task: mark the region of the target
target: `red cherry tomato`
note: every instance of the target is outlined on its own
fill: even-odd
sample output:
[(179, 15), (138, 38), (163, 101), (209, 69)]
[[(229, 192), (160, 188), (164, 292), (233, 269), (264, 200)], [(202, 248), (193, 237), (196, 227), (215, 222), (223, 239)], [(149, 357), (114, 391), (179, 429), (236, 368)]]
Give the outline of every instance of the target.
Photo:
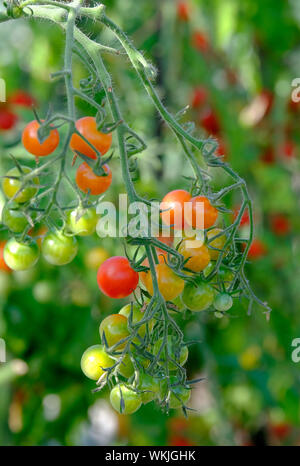
[(267, 251), (266, 247), (262, 241), (258, 239), (254, 239), (252, 242), (248, 252), (248, 258), (251, 259), (255, 260), (260, 258), (264, 256), (265, 255)]
[(184, 219), (184, 204), (191, 201), (191, 195), (187, 191), (180, 189), (169, 192), (165, 197), (164, 197), (160, 206), (161, 210), (162, 210), (161, 215), (162, 221), (167, 225), (174, 226), (175, 229), (183, 229), (185, 224)]
[(76, 182), (79, 188), (85, 193), (89, 192), (93, 195), (99, 195), (106, 191), (110, 187), (112, 180), (112, 172), (107, 164), (103, 165), (103, 169), (107, 174), (107, 176), (99, 176), (95, 174), (90, 166), (85, 162), (78, 167), (76, 174)]
[(218, 215), (218, 211), (215, 207), (211, 205), (209, 199), (204, 196), (197, 196), (191, 199), (192, 208), (191, 212), (186, 212), (185, 218), (187, 223), (194, 228), (197, 228), (197, 221), (202, 221), (201, 216), (203, 216), (203, 225), (204, 229), (209, 228), (214, 225), (217, 219)]
[(98, 269), (97, 278), (98, 285), (101, 291), (106, 295), (112, 298), (123, 298), (129, 296), (137, 287), (139, 279), (139, 274), (131, 267), (127, 258), (118, 256), (114, 256), (106, 260)]
[(28, 92), (20, 90), (16, 90), (9, 98), (8, 101), (11, 105), (15, 105), (30, 108), (33, 106), (36, 106), (36, 101)]
[(193, 91), (191, 99), (191, 104), (192, 108), (198, 108), (202, 106), (207, 100), (208, 97), (208, 93), (205, 87), (201, 86), (197, 86)]
[(288, 218), (285, 215), (281, 214), (276, 214), (271, 217), (271, 222), (270, 220), (271, 226), (271, 230), (278, 236), (283, 236), (287, 235), (290, 231), (290, 222)]
[(190, 11), (188, 3), (185, 1), (179, 1), (177, 4), (177, 16), (179, 20), (187, 22), (190, 18)]
[[(249, 225), (250, 222), (249, 213), (247, 209), (243, 212), (240, 223), (240, 227), (247, 225)], [(235, 220), (237, 217), (239, 213), (240, 208), (236, 207), (234, 210), (233, 220)]]
[(6, 131), (11, 130), (15, 126), (18, 119), (17, 115), (16, 115), (12, 112), (9, 110), (5, 108), (1, 108), (3, 109), (0, 109), (0, 130)]
[(214, 111), (210, 108), (208, 108), (202, 115), (200, 119), (200, 123), (201, 127), (205, 129), (208, 133), (215, 135), (219, 133), (221, 128), (220, 127), (219, 119), (218, 118)]
[(59, 143), (59, 132), (55, 129), (51, 130), (49, 136), (45, 139), (43, 143), (40, 143), (38, 137), (38, 129), (41, 127), (38, 121), (35, 120), (31, 122), (24, 128), (22, 136), (22, 142), (26, 150), (33, 155), (38, 157), (47, 156), (51, 154), (58, 147)]
[[(96, 119), (93, 117), (84, 117), (76, 121), (76, 128), (89, 142), (91, 144), (103, 155), (108, 151), (111, 145), (112, 141), (112, 137), (111, 133), (103, 133), (97, 129)], [(90, 147), (88, 143), (77, 134), (73, 134), (70, 142), (70, 146), (73, 151), (77, 151), (85, 155), (90, 158), (95, 159), (97, 158), (96, 152)]]
[(286, 159), (291, 159), (295, 157), (296, 153), (296, 147), (292, 140), (288, 140), (284, 142), (284, 143), (280, 148), (280, 155), (281, 155)]

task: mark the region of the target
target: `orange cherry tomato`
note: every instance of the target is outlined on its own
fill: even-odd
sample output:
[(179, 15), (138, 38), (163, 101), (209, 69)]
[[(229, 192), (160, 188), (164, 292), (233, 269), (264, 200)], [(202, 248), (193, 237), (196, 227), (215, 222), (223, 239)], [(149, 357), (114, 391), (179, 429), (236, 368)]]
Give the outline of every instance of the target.
[(38, 121), (34, 120), (28, 124), (24, 129), (22, 135), (22, 141), (23, 145), (27, 151), (33, 155), (40, 157), (50, 155), (58, 147), (59, 143), (59, 132), (55, 129), (51, 130), (49, 135), (43, 143), (40, 143), (38, 137), (38, 129), (41, 127)]
[[(95, 117), (84, 117), (76, 121), (76, 128), (85, 138), (87, 140), (103, 155), (108, 151), (111, 145), (112, 141), (112, 134), (110, 133), (106, 134), (98, 131)], [(73, 151), (77, 151), (93, 159), (97, 158), (96, 152), (89, 145), (86, 141), (77, 134), (73, 134), (70, 142), (70, 146)]]
[(184, 228), (185, 223), (184, 209), (185, 205), (183, 205), (191, 200), (191, 195), (187, 191), (180, 189), (169, 192), (165, 197), (164, 197), (160, 206), (160, 207), (163, 212), (161, 212), (161, 216), (163, 223), (170, 226), (174, 226), (175, 229), (179, 230)]
[[(195, 272), (199, 272), (205, 269), (209, 263), (211, 258), (208, 249), (202, 242), (195, 239), (184, 239), (178, 249), (179, 253), (183, 255), (184, 259), (188, 259), (184, 266)], [(195, 247), (191, 247), (193, 243)]]
[(215, 207), (211, 205), (210, 201), (204, 196), (197, 196), (191, 199), (192, 207), (191, 212), (187, 212), (185, 215), (185, 219), (188, 224), (194, 228), (198, 227), (197, 226), (197, 218), (201, 223), (201, 216), (203, 216), (203, 225), (204, 229), (209, 228), (214, 225), (217, 219), (218, 215), (218, 211)]
[(78, 167), (76, 174), (76, 182), (78, 186), (83, 192), (87, 193), (88, 191), (93, 195), (99, 195), (103, 193), (110, 187), (112, 180), (112, 174), (110, 169), (108, 165), (103, 165), (103, 169), (107, 174), (107, 176), (99, 176), (95, 174), (90, 166), (85, 162)]

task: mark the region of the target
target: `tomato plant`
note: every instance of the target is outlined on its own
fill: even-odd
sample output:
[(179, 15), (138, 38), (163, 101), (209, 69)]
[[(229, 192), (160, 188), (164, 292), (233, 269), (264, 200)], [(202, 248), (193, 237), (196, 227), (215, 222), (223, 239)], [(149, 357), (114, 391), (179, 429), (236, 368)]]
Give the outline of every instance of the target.
[(59, 134), (57, 129), (50, 129), (49, 135), (46, 134), (46, 137), (39, 136), (38, 131), (42, 129), (41, 125), (38, 121), (34, 120), (27, 125), (24, 129), (22, 135), (22, 142), (26, 150), (33, 155), (37, 157), (41, 157), (50, 155), (51, 153), (55, 151), (59, 144)]

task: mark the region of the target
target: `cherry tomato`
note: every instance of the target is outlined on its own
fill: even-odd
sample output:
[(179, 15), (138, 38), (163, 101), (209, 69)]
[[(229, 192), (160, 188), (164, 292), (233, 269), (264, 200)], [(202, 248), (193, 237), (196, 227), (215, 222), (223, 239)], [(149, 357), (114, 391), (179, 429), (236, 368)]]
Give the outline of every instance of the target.
[[(182, 346), (179, 348), (177, 339), (170, 335), (167, 338), (167, 351), (169, 358), (170, 358), (182, 366), (186, 363), (188, 356), (188, 346)], [(153, 355), (157, 355), (161, 347), (163, 342), (163, 338), (159, 338), (155, 343), (153, 349)], [(166, 348), (165, 345), (160, 353), (159, 362), (161, 366), (165, 367), (166, 355)], [(168, 365), (169, 370), (176, 370), (177, 368), (176, 364), (170, 361)]]
[(202, 86), (197, 86), (193, 91), (191, 99), (191, 104), (192, 108), (196, 108), (195, 109), (200, 107), (206, 102), (208, 97), (208, 93), (206, 88)]
[[(20, 189), (22, 185), (21, 177), (22, 176), (16, 166), (7, 172), (5, 176), (11, 176), (16, 178), (3, 178), (2, 183), (2, 188), (5, 195), (9, 198), (13, 198)], [(16, 203), (25, 203), (30, 199), (37, 193), (38, 189), (32, 186), (25, 186), (14, 199)], [(24, 174), (28, 175), (32, 171), (30, 168), (22, 166), (22, 170)], [(38, 177), (34, 177), (30, 183), (38, 185), (39, 181)]]
[(76, 174), (76, 182), (78, 186), (83, 192), (88, 193), (88, 192), (92, 195), (99, 195), (105, 192), (110, 187), (112, 180), (112, 172), (107, 164), (103, 165), (103, 169), (108, 174), (105, 176), (99, 176), (94, 173), (92, 169), (88, 164), (84, 162), (78, 168)]
[(6, 243), (3, 241), (1, 241), (0, 244), (0, 271), (11, 272), (11, 270), (6, 263), (4, 259), (4, 248)]
[(139, 380), (138, 389), (142, 391), (140, 393), (142, 400), (143, 403), (146, 404), (158, 397), (160, 387), (159, 384), (158, 380), (156, 379), (152, 376), (143, 372), (140, 372), (139, 376)]
[(192, 44), (195, 49), (202, 53), (206, 53), (208, 51), (210, 47), (208, 39), (206, 35), (201, 31), (194, 31), (194, 32), (192, 35)]
[[(132, 323), (133, 327), (137, 323), (144, 318), (144, 312), (142, 312), (140, 306), (135, 303), (131, 304), (128, 304), (123, 307), (118, 313), (124, 316), (128, 319), (132, 310)], [(143, 338), (144, 338), (146, 331), (146, 324), (141, 326), (138, 332), (139, 335)], [(149, 321), (148, 326), (149, 326), (149, 330), (150, 332), (153, 328), (154, 323), (153, 321)], [(137, 342), (141, 341), (137, 337)]]
[[(219, 269), (218, 273), (217, 278), (221, 280), (225, 287), (225, 290), (229, 288), (234, 278), (234, 273), (229, 269), (222, 266)], [(206, 277), (212, 272), (215, 267), (215, 263), (211, 262), (205, 269), (203, 272), (204, 276), (205, 277)], [(217, 279), (213, 278), (213, 282)]]
[(109, 258), (109, 254), (108, 253), (104, 248), (100, 247), (94, 247), (87, 252), (85, 256), (85, 264), (87, 268), (94, 270), (98, 270), (102, 263)]
[[(217, 260), (221, 251), (218, 251), (223, 249), (226, 242), (226, 237), (225, 235), (221, 235), (217, 237), (215, 236), (219, 235), (222, 231), (222, 230), (217, 228), (213, 228), (207, 232), (207, 241), (208, 239), (207, 245), (209, 249), (209, 254), (212, 260)], [(215, 239), (212, 238), (216, 237)], [(215, 248), (217, 249), (212, 249)]]
[(118, 371), (122, 376), (126, 378), (130, 378), (133, 375), (134, 371), (134, 367), (129, 355), (127, 353), (118, 367)]
[(38, 135), (38, 130), (40, 127), (40, 123), (35, 120), (28, 124), (24, 129), (22, 135), (22, 141), (23, 145), (27, 151), (33, 155), (38, 157), (47, 156), (51, 154), (58, 147), (60, 138), (57, 129), (51, 129), (48, 137), (41, 143), (39, 142)]
[[(171, 385), (170, 389), (171, 393), (170, 395), (168, 404), (170, 409), (177, 409), (182, 407), (182, 406), (187, 404), (190, 398), (191, 394), (191, 390), (181, 385), (176, 385), (178, 382), (175, 377), (170, 377), (170, 385)], [(169, 390), (166, 381), (163, 381), (160, 387), (160, 398), (163, 399), (168, 395)]]
[[(249, 225), (250, 221), (250, 219), (248, 209), (245, 209), (243, 213), (240, 222), (240, 227), (247, 225)], [(239, 214), (240, 208), (236, 207), (234, 210), (233, 220), (235, 220)]]
[[(115, 345), (120, 341), (125, 338), (129, 336), (130, 334), (128, 327), (128, 322), (127, 317), (120, 314), (111, 314), (104, 319), (101, 323), (99, 328), (100, 336), (102, 342), (104, 345), (106, 340), (108, 347), (111, 347)], [(117, 350), (124, 349), (126, 342), (117, 346)], [(103, 332), (105, 334), (105, 341), (103, 337), (103, 336)]]
[(11, 94), (11, 95), (8, 100), (9, 104), (30, 108), (32, 108), (32, 106), (36, 106), (36, 100), (27, 92), (22, 90), (18, 90)]
[(32, 241), (27, 243), (19, 242), (12, 238), (6, 244), (4, 250), (3, 256), (6, 263), (12, 270), (17, 271), (21, 271), (26, 270), (32, 267), (37, 263), (39, 256), (39, 249), (36, 243)]
[(208, 284), (200, 282), (196, 285), (190, 283), (186, 283), (184, 290), (182, 294), (182, 300), (186, 307), (192, 311), (198, 312), (204, 310), (208, 309), (213, 302), (214, 298), (214, 289)]
[(23, 232), (26, 227), (28, 226), (28, 222), (25, 216), (22, 211), (18, 209), (18, 204), (14, 202), (5, 205), (2, 211), (2, 221), (5, 226), (15, 233), (19, 233)]
[(281, 214), (276, 214), (271, 217), (271, 222), (270, 220), (272, 232), (273, 231), (277, 236), (283, 236), (287, 235), (290, 231), (291, 226), (289, 220), (285, 215)]
[(185, 260), (188, 259), (184, 266), (195, 272), (200, 272), (206, 268), (210, 261), (210, 253), (207, 248), (202, 242), (195, 239), (184, 239), (181, 243), (178, 249), (179, 253), (182, 254)]
[(219, 120), (215, 112), (210, 108), (207, 108), (203, 113), (200, 119), (200, 123), (201, 127), (205, 129), (208, 133), (215, 135), (219, 134), (221, 128)]
[(252, 242), (248, 252), (248, 258), (254, 260), (259, 259), (265, 255), (267, 251), (265, 244), (259, 239), (254, 239)]
[(185, 22), (189, 21), (190, 17), (189, 5), (188, 5), (186, 1), (179, 1), (177, 4), (177, 15), (178, 19)]
[(97, 278), (98, 285), (101, 291), (106, 295), (112, 298), (123, 298), (128, 296), (135, 290), (138, 285), (139, 275), (131, 266), (127, 258), (119, 256), (115, 256), (106, 260), (98, 269)]
[[(103, 155), (108, 151), (111, 145), (112, 141), (112, 137), (111, 133), (106, 134), (98, 131), (96, 123), (96, 119), (93, 117), (84, 117), (76, 121), (76, 128), (85, 139), (91, 144)], [(77, 134), (73, 134), (70, 142), (70, 146), (73, 151), (77, 151), (93, 159), (97, 158), (96, 152), (90, 147), (88, 143)]]
[(175, 229), (183, 229), (185, 225), (185, 215), (184, 217), (185, 210), (184, 208), (186, 203), (190, 202), (191, 196), (188, 192), (184, 190), (179, 189), (169, 192), (163, 199), (160, 208), (163, 212), (161, 212), (161, 216), (163, 223), (170, 226), (174, 226)]
[(48, 232), (44, 238), (41, 246), (42, 254), (46, 261), (53, 265), (61, 266), (69, 263), (73, 260), (76, 255), (78, 250), (78, 246), (76, 238), (73, 236), (69, 236), (65, 235), (62, 231), (58, 231), (54, 232)]
[[(160, 263), (155, 266), (159, 290), (166, 301), (171, 301), (181, 294), (183, 290), (184, 286), (184, 280), (177, 276), (171, 269), (164, 261), (163, 255), (160, 255), (159, 258)], [(145, 272), (140, 272), (141, 281), (145, 286), (150, 295), (153, 295), (153, 286), (152, 279), (150, 271)], [(146, 266), (148, 265), (147, 260), (142, 264)]]
[(97, 223), (99, 218), (94, 207), (92, 207), (85, 209), (76, 209), (68, 212), (67, 217), (67, 224), (73, 234), (80, 236), (88, 236), (93, 234), (96, 230)]
[(115, 362), (106, 352), (104, 347), (101, 345), (95, 345), (88, 348), (83, 354), (81, 360), (81, 368), (84, 374), (89, 378), (93, 380), (98, 380), (105, 371), (103, 370), (113, 366)]
[(201, 222), (203, 219), (203, 225), (204, 229), (207, 229), (214, 225), (217, 219), (218, 215), (218, 210), (213, 206), (211, 204), (208, 198), (204, 196), (196, 196), (191, 199), (191, 212), (187, 211), (186, 210), (185, 217), (187, 223), (194, 228), (197, 228), (197, 221), (200, 222), (199, 228), (202, 226)]
[[(110, 401), (114, 409), (121, 414), (125, 414), (126, 415), (131, 414), (137, 411), (140, 407), (142, 403), (142, 399), (140, 394), (122, 384), (118, 384), (112, 389), (110, 393)], [(123, 401), (123, 407), (122, 404), (122, 399)]]
[(220, 293), (215, 296), (215, 298), (213, 304), (216, 310), (222, 312), (229, 310), (232, 306), (233, 302), (232, 298), (229, 294), (225, 293)]
[(7, 109), (3, 108), (4, 109), (0, 109), (0, 130), (7, 131), (12, 129), (16, 125), (18, 118), (14, 113)]

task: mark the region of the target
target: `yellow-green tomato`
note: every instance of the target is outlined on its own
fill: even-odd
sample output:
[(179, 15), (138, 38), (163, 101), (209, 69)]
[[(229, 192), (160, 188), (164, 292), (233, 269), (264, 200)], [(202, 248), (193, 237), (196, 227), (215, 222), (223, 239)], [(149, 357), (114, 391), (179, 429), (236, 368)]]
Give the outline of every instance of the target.
[(73, 236), (68, 236), (61, 231), (47, 233), (42, 242), (42, 254), (46, 261), (53, 265), (60, 266), (65, 265), (71, 262), (77, 254), (78, 246), (76, 238)]
[(127, 353), (122, 360), (118, 367), (118, 372), (123, 376), (126, 378), (128, 378), (132, 376), (134, 372), (134, 367), (129, 355)]
[(81, 368), (84, 374), (89, 378), (93, 380), (98, 380), (105, 371), (103, 370), (113, 366), (115, 362), (106, 352), (104, 347), (101, 345), (95, 345), (88, 348), (83, 354), (81, 360)]
[(232, 306), (233, 302), (232, 298), (229, 294), (225, 293), (220, 293), (215, 296), (214, 303), (213, 303), (216, 310), (219, 311), (223, 312), (229, 310)]
[[(112, 314), (108, 316), (101, 322), (99, 330), (102, 343), (104, 344), (106, 339), (108, 347), (112, 347), (122, 340), (129, 336), (130, 333), (128, 329), (128, 325), (127, 318), (120, 314)], [(117, 350), (123, 349), (126, 343), (125, 341), (116, 347)], [(103, 334), (105, 334), (105, 340), (103, 335)]]
[(165, 381), (161, 384), (160, 391), (160, 397), (163, 401), (168, 395), (168, 391), (170, 390), (170, 394), (168, 402), (169, 408), (173, 409), (177, 409), (182, 407), (182, 406), (187, 404), (190, 398), (191, 394), (191, 390), (182, 385), (176, 385), (176, 380), (171, 377), (170, 382), (171, 385), (169, 389)]
[(18, 204), (14, 202), (10, 202), (10, 203), (5, 205), (2, 212), (2, 221), (5, 226), (14, 233), (20, 233), (24, 231), (28, 224), (27, 219), (24, 214), (19, 208)]
[(28, 269), (32, 267), (37, 263), (39, 256), (39, 249), (37, 244), (33, 241), (27, 242), (19, 242), (12, 238), (6, 243), (3, 254), (6, 263), (12, 270), (17, 271), (23, 271)]
[(80, 236), (88, 236), (93, 234), (96, 230), (97, 223), (99, 218), (94, 207), (83, 209), (77, 209), (70, 211), (67, 215), (67, 224), (73, 234)]
[[(128, 320), (131, 313), (131, 309), (132, 311), (132, 324), (134, 325), (141, 321), (144, 317), (145, 313), (141, 311), (141, 310), (140, 306), (135, 303), (132, 304), (128, 304), (123, 307), (119, 312), (119, 314), (124, 315)], [(138, 332), (139, 335), (143, 338), (144, 338), (146, 331), (146, 324), (141, 326)], [(153, 330), (153, 325), (154, 323), (152, 319), (148, 324), (149, 326), (149, 331)], [(139, 341), (138, 338), (137, 341)]]
[(152, 376), (148, 374), (140, 372), (139, 377), (139, 382), (138, 387), (141, 391), (140, 396), (141, 394), (142, 402), (145, 404), (150, 402), (158, 397), (158, 395), (160, 387), (157, 379), (156, 379)]
[[(169, 358), (176, 361), (176, 363), (180, 365), (184, 365), (187, 360), (188, 356), (188, 349), (186, 345), (179, 347), (177, 339), (170, 335), (169, 335), (167, 339), (167, 344), (165, 345), (160, 353), (159, 360), (159, 364), (165, 367), (166, 355), (167, 353)], [(159, 352), (164, 340), (161, 338), (155, 342), (153, 349), (153, 354), (156, 356)], [(169, 370), (176, 370), (177, 368), (176, 364), (170, 361), (169, 362)]]
[(118, 384), (112, 389), (110, 393), (110, 400), (112, 405), (115, 410), (121, 414), (131, 414), (137, 411), (140, 407), (142, 403), (142, 399), (140, 394), (122, 384)]
[(192, 311), (199, 312), (208, 309), (213, 302), (214, 298), (214, 289), (207, 283), (202, 282), (195, 285), (190, 283), (186, 283), (184, 290), (182, 294), (182, 300), (186, 307)]
[[(6, 176), (14, 178), (3, 178), (2, 184), (2, 188), (4, 193), (7, 197), (11, 199), (17, 194), (17, 196), (13, 199), (18, 203), (24, 203), (29, 200), (37, 193), (38, 189), (33, 186), (34, 184), (38, 185), (39, 181), (38, 177), (35, 177), (27, 183), (22, 190), (18, 193), (18, 192), (23, 185), (22, 179), (22, 175), (16, 166), (6, 173)], [(21, 166), (24, 175), (27, 175), (33, 171), (29, 167)]]

